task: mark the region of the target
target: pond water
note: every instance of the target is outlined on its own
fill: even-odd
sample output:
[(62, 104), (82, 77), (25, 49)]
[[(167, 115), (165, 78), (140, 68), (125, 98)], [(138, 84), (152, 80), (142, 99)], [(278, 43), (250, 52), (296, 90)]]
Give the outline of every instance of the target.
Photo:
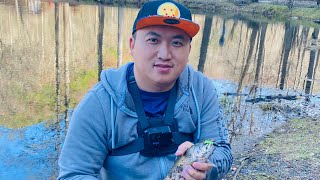
[[(36, 0), (0, 0), (0, 128), (0, 145), (12, 143), (0, 157), (8, 159), (0, 163), (0, 179), (19, 179), (27, 177), (35, 177), (51, 178), (58, 153), (53, 153), (57, 147), (44, 144), (49, 142), (55, 144), (57, 140), (63, 139), (63, 134), (51, 134), (58, 129), (52, 127), (52, 123), (62, 120), (69, 120), (70, 113), (88, 90), (99, 80), (98, 75), (102, 69), (119, 66), (131, 61), (131, 57), (129, 53), (129, 41), (133, 22), (139, 9), (131, 7), (103, 6), (96, 4), (86, 4), (58, 3)], [(257, 113), (250, 103), (246, 104), (244, 109), (234, 105), (245, 100), (249, 101), (256, 97), (293, 96), (309, 95), (318, 97), (320, 90), (320, 74), (319, 59), (320, 53), (319, 26), (310, 22), (280, 21), (243, 14), (206, 13), (196, 12), (192, 18), (202, 27), (199, 33), (192, 41), (192, 49), (189, 61), (193, 68), (212, 78), (221, 96), (221, 101), (225, 109), (229, 127), (234, 134), (258, 134), (264, 132), (269, 128), (275, 127), (278, 122), (270, 112), (263, 121), (253, 120), (265, 115), (262, 111)], [(23, 156), (35, 157), (27, 160), (34, 171), (29, 171), (22, 166), (14, 166), (16, 161), (17, 165)], [(49, 163), (29, 162), (40, 155), (42, 159), (51, 159)], [(37, 134), (46, 134), (37, 141)], [(30, 150), (31, 146), (36, 146), (39, 151)], [(38, 171), (42, 170), (41, 176), (34, 176)], [(56, 126), (63, 131), (64, 125)], [(47, 126), (43, 121), (49, 122)], [(9, 160), (15, 160), (8, 164)], [(50, 171), (47, 167), (53, 167)]]

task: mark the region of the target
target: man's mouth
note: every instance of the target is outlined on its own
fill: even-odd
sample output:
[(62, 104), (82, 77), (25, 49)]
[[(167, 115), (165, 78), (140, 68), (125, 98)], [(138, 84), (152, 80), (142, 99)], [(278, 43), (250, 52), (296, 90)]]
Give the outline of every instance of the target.
[(154, 66), (162, 68), (172, 68), (173, 66), (172, 65), (164, 64), (155, 64)]
[(154, 66), (156, 69), (157, 70), (161, 73), (169, 73), (170, 71), (173, 67), (172, 65), (166, 64), (155, 64)]

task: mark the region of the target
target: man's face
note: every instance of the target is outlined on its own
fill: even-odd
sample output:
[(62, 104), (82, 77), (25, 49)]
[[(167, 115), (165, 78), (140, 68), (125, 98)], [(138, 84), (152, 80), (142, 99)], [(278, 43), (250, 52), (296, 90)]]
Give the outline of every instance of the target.
[(130, 44), (131, 54), (133, 57), (135, 63), (134, 68), (135, 77), (139, 87), (143, 90), (151, 92), (158, 92), (170, 90), (188, 62), (188, 57), (191, 49), (190, 38), (184, 31), (170, 26), (151, 26), (136, 31), (135, 38), (130, 38)]

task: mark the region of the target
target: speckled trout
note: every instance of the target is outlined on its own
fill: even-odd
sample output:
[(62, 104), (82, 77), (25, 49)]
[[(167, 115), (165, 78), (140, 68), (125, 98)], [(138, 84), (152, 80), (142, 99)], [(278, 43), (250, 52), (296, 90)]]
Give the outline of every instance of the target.
[(163, 180), (180, 180), (181, 176), (181, 174), (185, 166), (190, 165), (194, 162), (199, 161), (203, 162), (204, 160), (208, 160), (211, 155), (212, 155), (214, 150), (217, 145), (215, 144), (213, 140), (209, 139), (199, 143), (195, 144), (188, 149), (184, 155), (179, 157), (175, 163), (165, 179)]

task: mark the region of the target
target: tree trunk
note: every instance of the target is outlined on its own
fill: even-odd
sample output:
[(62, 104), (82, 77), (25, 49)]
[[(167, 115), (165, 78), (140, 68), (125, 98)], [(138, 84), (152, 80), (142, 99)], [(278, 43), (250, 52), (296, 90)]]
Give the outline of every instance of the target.
[(123, 49), (123, 8), (122, 6), (118, 6), (118, 41), (117, 52), (118, 54), (117, 67), (120, 67), (122, 65)]
[(100, 5), (99, 6), (99, 24), (97, 40), (98, 42), (98, 74), (98, 81), (100, 81), (100, 74), (102, 70), (103, 64), (103, 56), (102, 52), (103, 46), (103, 40), (104, 24), (104, 19), (105, 15), (104, 10), (104, 6)]
[[(315, 48), (311, 48), (310, 53), (310, 59), (308, 68), (307, 77), (305, 88), (305, 92), (306, 94), (310, 94), (312, 81), (313, 77), (314, 66), (315, 62), (315, 58), (316, 50)], [(317, 28), (315, 28), (313, 33), (312, 36), (313, 41), (312, 41), (311, 45), (312, 47), (316, 46), (316, 40), (318, 39), (319, 29)]]
[(295, 30), (291, 24), (287, 22), (285, 24), (285, 35), (283, 44), (283, 48), (282, 59), (281, 58), (282, 63), (280, 75), (280, 84), (279, 86), (282, 91), (284, 88), (288, 67), (288, 61), (290, 50), (291, 52), (292, 44), (293, 37), (295, 33)]
[(59, 2), (57, 1), (55, 1), (55, 6), (54, 10), (55, 18), (55, 63), (56, 81), (56, 128), (58, 140), (56, 146), (56, 149), (58, 153), (58, 157), (60, 153), (60, 143), (62, 142), (58, 141), (60, 140), (60, 107), (61, 109), (60, 102), (60, 72), (59, 53)]
[(220, 36), (219, 41), (219, 45), (221, 48), (224, 44), (225, 38), (224, 38), (226, 29), (225, 20), (226, 19), (223, 19), (223, 23), (221, 36)]
[[(295, 76), (294, 83), (294, 88), (299, 88), (299, 86), (301, 75), (301, 69), (300, 69), (300, 73), (298, 69), (299, 65), (300, 64), (301, 64), (300, 68), (302, 67), (303, 58), (305, 58), (301, 56), (301, 51), (302, 47), (305, 47), (306, 45), (305, 41), (306, 43), (307, 35), (305, 34), (308, 34), (309, 29), (305, 27), (303, 27), (300, 37), (300, 40), (298, 40), (298, 58), (295, 70), (297, 75), (298, 72), (299, 72), (299, 77), (298, 75)], [(305, 49), (306, 48), (303, 48), (302, 55), (304, 55)]]
[(64, 3), (63, 10), (63, 15), (64, 33), (64, 69), (65, 85), (65, 89), (64, 104), (66, 109), (65, 110), (65, 121), (66, 131), (67, 131), (69, 119), (68, 114), (70, 98), (70, 80), (69, 76), (70, 76), (69, 68), (70, 56), (69, 57), (70, 48), (69, 39), (70, 39), (69, 35), (70, 29), (68, 21), (68, 17), (70, 16), (69, 12), (69, 6), (68, 6), (65, 4)]
[(265, 35), (267, 27), (267, 24), (265, 23), (264, 22), (261, 26), (260, 36), (261, 36), (260, 38), (258, 54), (257, 59), (257, 63), (256, 67), (254, 80), (254, 84), (257, 84), (258, 82), (258, 78), (259, 80), (262, 65), (264, 61), (264, 51)]
[(206, 59), (208, 46), (209, 44), (210, 37), (212, 24), (213, 18), (213, 16), (211, 15), (206, 15), (205, 18), (205, 23), (204, 27), (202, 40), (200, 50), (200, 54), (198, 67), (198, 71), (203, 72)]
[(255, 41), (257, 36), (258, 28), (259, 30), (259, 25), (257, 23), (253, 22), (249, 22), (248, 26), (253, 29), (250, 37), (250, 42), (248, 55), (245, 62), (244, 63), (244, 67), (241, 73), (239, 81), (239, 85), (237, 91), (237, 93), (240, 93), (244, 79), (245, 75), (246, 75), (249, 68), (251, 57), (252, 59), (252, 54), (255, 47)]

